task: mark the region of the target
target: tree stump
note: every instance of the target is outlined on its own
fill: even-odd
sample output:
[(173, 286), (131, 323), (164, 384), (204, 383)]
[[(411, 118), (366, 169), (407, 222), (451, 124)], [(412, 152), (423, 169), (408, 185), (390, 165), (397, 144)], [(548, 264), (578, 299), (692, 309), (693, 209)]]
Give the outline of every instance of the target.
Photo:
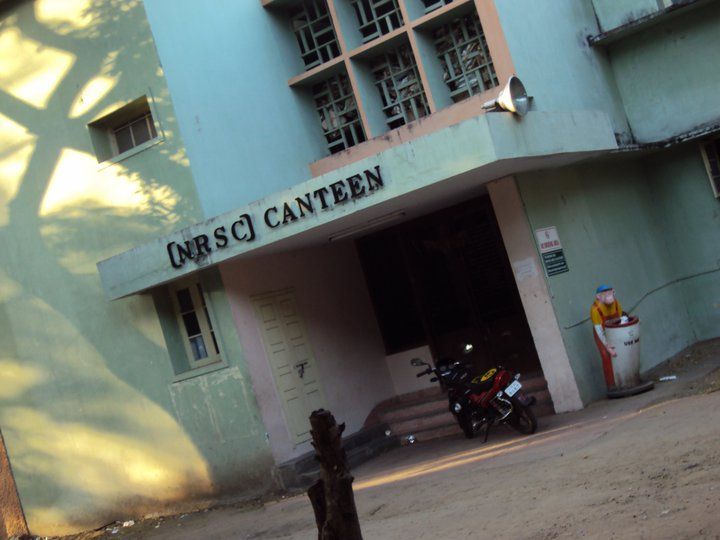
[(346, 424), (337, 425), (331, 412), (320, 409), (312, 413), (310, 417), (311, 431), (316, 457), (320, 464), (320, 480), (308, 489), (308, 496), (312, 504), (318, 529), (318, 540), (362, 540), (361, 531), (352, 488), (353, 477), (350, 473), (345, 453), (341, 445), (341, 436)]

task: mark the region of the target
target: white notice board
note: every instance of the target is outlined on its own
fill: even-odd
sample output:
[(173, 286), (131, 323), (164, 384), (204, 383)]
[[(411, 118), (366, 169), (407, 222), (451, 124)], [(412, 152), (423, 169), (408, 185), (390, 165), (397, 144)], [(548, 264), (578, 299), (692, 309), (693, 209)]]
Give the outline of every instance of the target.
[(548, 277), (563, 273), (570, 271), (569, 270), (558, 234), (555, 226), (552, 226), (535, 230), (538, 246)]

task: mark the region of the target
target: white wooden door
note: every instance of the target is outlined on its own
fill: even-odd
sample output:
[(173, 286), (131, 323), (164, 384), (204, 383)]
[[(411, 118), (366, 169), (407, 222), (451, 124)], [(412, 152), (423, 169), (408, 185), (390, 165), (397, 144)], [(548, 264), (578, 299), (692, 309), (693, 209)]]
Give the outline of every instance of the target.
[(314, 410), (325, 407), (324, 397), (319, 381), (316, 364), (308, 340), (301, 315), (298, 311), (294, 291), (287, 290), (253, 297), (253, 302), (277, 389), (285, 412), (289, 430), (295, 444), (301, 443), (310, 439), (309, 415)]

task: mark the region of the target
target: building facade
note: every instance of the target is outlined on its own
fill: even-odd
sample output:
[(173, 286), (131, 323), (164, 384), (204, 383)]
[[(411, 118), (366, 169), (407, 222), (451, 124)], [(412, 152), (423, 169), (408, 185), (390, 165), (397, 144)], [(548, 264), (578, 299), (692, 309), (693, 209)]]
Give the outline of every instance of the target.
[[(307, 417), (314, 408), (329, 408), (352, 435), (372, 425), (374, 409), (389, 399), (426, 389), (409, 366), (409, 358), (454, 355), (461, 344), (472, 342), (478, 367), (497, 361), (544, 376), (556, 412), (576, 410), (604, 395), (604, 383), (587, 316), (596, 285), (613, 284), (625, 308), (642, 319), (642, 369), (649, 369), (695, 341), (717, 337), (720, 326), (720, 164), (718, 75), (720, 4), (704, 0), (565, 0), (549, 3), (512, 0), (215, 0), (212, 11), (196, 0), (0, 1), (0, 344), (0, 422), (9, 464), (2, 469), (3, 521), (8, 531), (23, 520), (34, 534), (59, 534), (94, 527), (123, 517), (188, 508), (226, 495), (252, 497), (282, 487), (278, 467), (310, 451)], [(515, 73), (533, 98), (526, 116), (482, 110)], [(544, 246), (545, 232), (560, 245)]]

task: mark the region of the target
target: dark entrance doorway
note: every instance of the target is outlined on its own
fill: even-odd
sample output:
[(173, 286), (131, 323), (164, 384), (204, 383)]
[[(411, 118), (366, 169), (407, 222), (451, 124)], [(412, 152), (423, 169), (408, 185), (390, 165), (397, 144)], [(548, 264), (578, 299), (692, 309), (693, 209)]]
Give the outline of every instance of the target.
[(463, 359), (473, 363), (478, 371), (500, 364), (523, 373), (542, 371), (489, 197), (484, 196), (377, 233), (358, 240), (357, 245), (388, 355), (428, 343), (435, 359), (446, 356), (460, 359), (462, 344), (473, 343), (474, 351)]

